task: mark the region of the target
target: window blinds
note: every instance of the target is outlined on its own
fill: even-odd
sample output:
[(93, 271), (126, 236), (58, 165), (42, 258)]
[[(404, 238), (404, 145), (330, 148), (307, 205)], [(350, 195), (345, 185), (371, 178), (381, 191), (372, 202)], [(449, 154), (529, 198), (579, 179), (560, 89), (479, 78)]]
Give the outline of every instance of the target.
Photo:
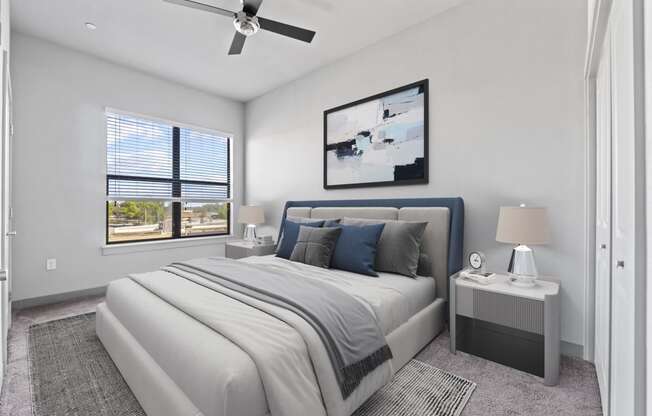
[(216, 134), (144, 119), (122, 114), (107, 113), (107, 199), (112, 200), (143, 199), (165, 200), (180, 199), (190, 201), (205, 201), (228, 200), (230, 196), (230, 145), (229, 138)]
[(217, 200), (229, 198), (230, 169), (229, 162), (229, 140), (226, 138), (181, 127), (179, 134), (180, 138), (180, 165), (181, 197), (185, 200)]
[(228, 154), (229, 150), (228, 145), (228, 139), (211, 134), (203, 133), (184, 128), (180, 128), (180, 172), (181, 180), (188, 180), (218, 182), (228, 182), (229, 177)]
[(172, 179), (173, 161), (172, 157), (173, 137), (173, 126), (151, 121), (138, 119), (126, 115), (108, 114), (107, 119), (107, 173), (113, 175), (162, 178)]

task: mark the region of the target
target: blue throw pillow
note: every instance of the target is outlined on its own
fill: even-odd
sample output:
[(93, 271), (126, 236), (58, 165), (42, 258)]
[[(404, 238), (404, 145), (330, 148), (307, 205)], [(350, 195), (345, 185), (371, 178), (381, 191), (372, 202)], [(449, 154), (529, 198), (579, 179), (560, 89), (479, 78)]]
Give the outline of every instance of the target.
[(299, 223), (286, 219), (281, 242), (277, 250), (277, 256), (287, 259), (290, 259), (291, 255), (296, 243), (299, 232), (300, 226), (317, 227), (322, 227), (324, 220)]
[(351, 225), (339, 225), (342, 231), (336, 245), (331, 263), (331, 267), (371, 276), (378, 276), (374, 268), (377, 244), (385, 224), (374, 224), (361, 226)]

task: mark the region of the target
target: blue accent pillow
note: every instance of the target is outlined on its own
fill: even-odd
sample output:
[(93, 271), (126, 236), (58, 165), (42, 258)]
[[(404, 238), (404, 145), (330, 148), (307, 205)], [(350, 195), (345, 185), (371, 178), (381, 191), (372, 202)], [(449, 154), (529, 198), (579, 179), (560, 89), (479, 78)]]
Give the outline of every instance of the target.
[(320, 228), (324, 222), (323, 220), (299, 223), (286, 219), (281, 242), (277, 250), (276, 256), (281, 257), (289, 260), (296, 244), (300, 228), (300, 226), (315, 227)]
[(336, 245), (331, 262), (331, 267), (376, 277), (379, 276), (374, 269), (377, 244), (385, 224), (364, 225), (339, 225), (342, 231)]

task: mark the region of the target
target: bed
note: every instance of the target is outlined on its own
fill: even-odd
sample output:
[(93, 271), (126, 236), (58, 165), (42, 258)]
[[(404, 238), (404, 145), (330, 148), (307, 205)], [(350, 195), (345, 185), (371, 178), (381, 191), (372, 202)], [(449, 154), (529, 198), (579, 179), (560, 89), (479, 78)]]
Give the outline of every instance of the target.
[[(109, 286), (106, 299), (97, 309), (97, 334), (126, 381), (148, 415), (165, 416), (195, 415), (214, 416), (229, 415), (256, 416), (288, 414), (322, 414), (332, 416), (349, 416), (444, 328), (448, 277), (461, 269), (464, 210), (462, 198), (423, 198), (331, 201), (290, 201), (286, 203), (281, 224), (281, 232), (288, 217), (327, 219), (347, 217), (385, 220), (428, 221), (421, 247), (431, 260), (432, 276), (413, 279), (382, 272), (378, 278), (366, 278), (350, 272), (332, 269), (321, 269), (272, 256), (252, 257), (240, 260), (248, 267), (281, 274), (299, 274), (334, 286), (356, 299), (374, 315), (392, 354), (392, 358), (370, 371), (346, 397), (337, 388), (337, 383), (328, 368), (328, 354), (310, 328), (300, 331), (301, 339), (287, 324), (297, 316), (276, 311), (249, 299), (245, 302), (236, 295), (214, 292), (163, 270), (144, 276), (152, 287), (127, 278), (114, 281)], [(244, 328), (229, 337), (228, 318), (231, 314), (239, 319), (250, 314), (251, 327)], [(219, 320), (227, 329), (222, 334), (211, 327), (211, 317)], [(291, 371), (292, 384), (284, 385), (283, 371)], [(252, 337), (246, 347), (239, 343), (237, 337)], [(257, 350), (257, 344), (271, 343)], [(289, 351), (283, 358), (277, 351)], [(276, 319), (266, 316), (277, 312)]]

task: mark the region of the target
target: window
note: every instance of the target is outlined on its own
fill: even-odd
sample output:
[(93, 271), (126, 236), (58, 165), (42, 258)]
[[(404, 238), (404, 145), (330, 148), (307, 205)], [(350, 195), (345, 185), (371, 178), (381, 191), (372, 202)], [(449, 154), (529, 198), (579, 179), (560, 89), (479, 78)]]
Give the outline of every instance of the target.
[(106, 244), (230, 234), (230, 199), (231, 195), (230, 154), (230, 138), (222, 134), (150, 120), (123, 114), (107, 113), (106, 235)]

